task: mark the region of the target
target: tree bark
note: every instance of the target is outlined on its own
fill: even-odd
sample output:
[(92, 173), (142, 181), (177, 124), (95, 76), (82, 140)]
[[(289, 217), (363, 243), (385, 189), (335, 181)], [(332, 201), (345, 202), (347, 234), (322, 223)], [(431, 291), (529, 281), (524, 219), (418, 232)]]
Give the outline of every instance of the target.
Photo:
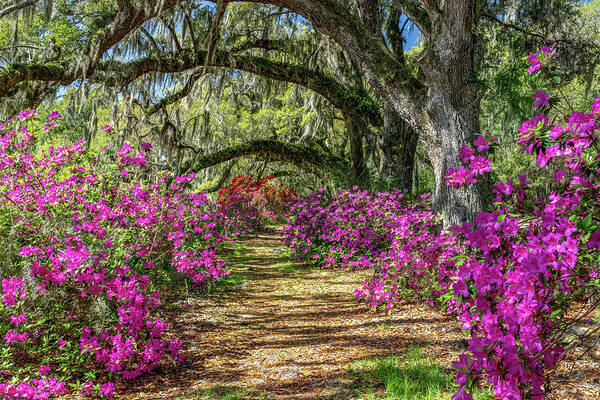
[(415, 130), (402, 119), (392, 105), (384, 100), (383, 107), (384, 128), (378, 139), (378, 146), (381, 151), (380, 156), (379, 173), (381, 178), (391, 181), (399, 190), (406, 191), (410, 196), (412, 193), (412, 181), (413, 171), (415, 167), (415, 155), (418, 142), (418, 136)]
[(369, 30), (375, 34), (381, 34), (381, 23), (379, 15), (379, 9), (378, 0), (355, 0), (355, 5), (360, 19), (363, 23)]
[(450, 0), (445, 3), (443, 14), (437, 14), (438, 20), (432, 22), (430, 37), (431, 45), (420, 58), (420, 64), (429, 85), (429, 94), (427, 99), (426, 110), (432, 133), (425, 142), (434, 170), (435, 178), (434, 202), (433, 206), (436, 211), (443, 213), (445, 226), (466, 221), (473, 221), (476, 215), (483, 210), (489, 188), (482, 184), (473, 185), (459, 190), (451, 189), (446, 183), (444, 178), (450, 168), (458, 169), (459, 160), (457, 156), (459, 147), (465, 143), (471, 143), (480, 131), (479, 122), (479, 108), (482, 90), (475, 82), (475, 67), (474, 54), (476, 39), (473, 33), (475, 0)]
[[(397, 188), (411, 195), (412, 191), (412, 174), (414, 167), (414, 156), (418, 139), (415, 131), (406, 123), (387, 99), (382, 97), (383, 109), (384, 128), (378, 138), (378, 144), (380, 151), (379, 173), (381, 178), (391, 183)], [(386, 32), (394, 57), (402, 68), (406, 67), (402, 46), (403, 42), (402, 34), (398, 26), (400, 17), (399, 10), (392, 5), (386, 25)], [(371, 33), (382, 38), (382, 27), (379, 15), (379, 7), (378, 0), (355, 0), (355, 5), (357, 9), (359, 18)]]
[(368, 180), (365, 156), (363, 142), (363, 136), (358, 127), (352, 120), (346, 120), (346, 134), (349, 140), (350, 158), (350, 169), (354, 182), (361, 186), (368, 185)]

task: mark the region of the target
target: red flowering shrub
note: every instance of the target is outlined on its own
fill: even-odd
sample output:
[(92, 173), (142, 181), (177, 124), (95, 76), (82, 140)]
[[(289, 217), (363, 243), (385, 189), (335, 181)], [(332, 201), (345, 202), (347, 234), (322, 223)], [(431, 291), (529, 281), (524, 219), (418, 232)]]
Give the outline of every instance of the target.
[(240, 220), (245, 220), (249, 227), (256, 228), (263, 225), (264, 220), (276, 221), (281, 218), (285, 218), (289, 210), (289, 205), (297, 196), (293, 190), (287, 189), (275, 183), (275, 177), (271, 176), (267, 176), (259, 178), (248, 175), (245, 176), (239, 175), (233, 179), (231, 184), (220, 188), (219, 191), (220, 196), (218, 202), (230, 213)]

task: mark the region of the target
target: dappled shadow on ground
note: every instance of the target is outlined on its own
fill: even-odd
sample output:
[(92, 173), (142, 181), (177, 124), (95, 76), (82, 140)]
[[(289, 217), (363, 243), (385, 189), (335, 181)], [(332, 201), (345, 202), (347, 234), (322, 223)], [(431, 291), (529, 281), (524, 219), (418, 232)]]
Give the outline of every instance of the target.
[(247, 252), (228, 255), (233, 272), (246, 279), (232, 287), (223, 287), (208, 294), (182, 300), (176, 310), (171, 312), (173, 330), (182, 341), (188, 358), (182, 367), (167, 366), (122, 388), (120, 398), (133, 399), (204, 399), (205, 390), (229, 386), (247, 393), (240, 398), (319, 399), (351, 398), (348, 370), (353, 361), (364, 358), (398, 354), (413, 346), (426, 347), (428, 353), (446, 366), (465, 347), (465, 338), (452, 320), (423, 305), (404, 305), (392, 316), (370, 312), (353, 298), (354, 289), (361, 285), (368, 271), (320, 270), (308, 267), (294, 268), (282, 255), (282, 245), (276, 233), (262, 234), (245, 242)]

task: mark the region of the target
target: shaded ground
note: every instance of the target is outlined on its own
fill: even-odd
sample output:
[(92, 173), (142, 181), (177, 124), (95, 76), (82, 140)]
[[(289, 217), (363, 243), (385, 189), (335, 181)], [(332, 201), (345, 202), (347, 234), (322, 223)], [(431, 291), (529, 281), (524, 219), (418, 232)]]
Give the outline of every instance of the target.
[[(414, 346), (424, 348), (426, 353), (443, 366), (448, 366), (465, 347), (465, 337), (456, 327), (454, 320), (423, 305), (404, 305), (390, 316), (370, 313), (354, 300), (353, 293), (368, 273), (343, 270), (324, 270), (305, 268), (289, 263), (278, 234), (263, 234), (246, 242), (228, 257), (234, 274), (229, 284), (214, 290), (206, 296), (189, 298), (180, 302), (171, 312), (174, 328), (183, 342), (187, 357), (185, 364), (178, 368), (164, 368), (119, 389), (120, 399), (357, 399), (363, 397), (365, 387), (370, 387), (372, 398), (385, 398), (383, 385), (364, 381), (365, 377), (355, 371), (356, 360), (402, 353)], [(562, 399), (600, 399), (600, 389), (596, 398), (587, 381), (585, 391), (581, 386), (567, 395), (560, 395)]]

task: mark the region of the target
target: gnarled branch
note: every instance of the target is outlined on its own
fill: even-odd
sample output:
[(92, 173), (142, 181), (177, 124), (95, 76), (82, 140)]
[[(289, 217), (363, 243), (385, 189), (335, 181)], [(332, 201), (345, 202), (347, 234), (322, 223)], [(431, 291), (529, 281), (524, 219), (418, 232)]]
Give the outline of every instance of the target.
[[(380, 111), (376, 103), (370, 98), (366, 92), (352, 90), (341, 84), (331, 76), (304, 66), (275, 61), (259, 56), (233, 54), (228, 52), (216, 51), (213, 59), (206, 63), (208, 66), (228, 68), (250, 72), (271, 79), (293, 83), (310, 89), (326, 98), (346, 116), (357, 122), (362, 128), (367, 129), (367, 125), (383, 126)], [(97, 72), (106, 67), (108, 71), (122, 71), (115, 76), (113, 84), (126, 85), (141, 75), (156, 71), (166, 73), (183, 71), (199, 66), (205, 65), (206, 60), (206, 51), (184, 51), (176, 54), (170, 54), (159, 57), (149, 57), (126, 64), (117, 65), (113, 63), (99, 66)], [(110, 81), (110, 74), (106, 74), (105, 82)], [(171, 100), (177, 100), (180, 96), (176, 95)]]
[[(297, 65), (276, 61), (263, 57), (219, 51), (216, 51), (212, 60), (206, 66), (229, 68), (249, 72), (271, 79), (298, 84), (314, 91), (327, 99), (347, 117), (355, 121), (363, 130), (368, 131), (368, 126), (383, 126), (379, 108), (365, 91), (352, 90), (341, 84), (334, 78), (328, 75), (301, 65)], [(203, 50), (195, 52), (191, 48), (175, 53), (163, 53), (159, 55), (153, 55), (127, 63), (112, 61), (99, 62), (94, 73), (87, 78), (93, 81), (103, 83), (110, 86), (126, 86), (142, 75), (152, 72), (172, 73), (184, 71), (205, 65), (207, 52)], [(37, 81), (56, 82), (63, 85), (70, 84), (75, 78), (66, 68), (59, 66), (48, 66), (41, 64), (13, 64), (0, 70), (0, 98), (17, 83), (23, 81)], [(153, 112), (184, 97), (191, 88), (189, 84), (183, 92), (169, 96), (150, 110)]]
[(425, 36), (429, 36), (431, 29), (431, 20), (427, 10), (421, 6), (419, 2), (415, 0), (395, 0), (394, 2), (402, 11), (419, 29)]
[(0, 11), (0, 18), (1, 18), (13, 12), (24, 8), (33, 5), (39, 1), (40, 0), (25, 0), (18, 3), (8, 6), (1, 10)]
[(54, 79), (59, 67), (48, 65), (14, 65), (3, 69), (0, 73), (0, 97), (4, 96), (15, 86), (23, 81), (34, 80), (39, 80), (59, 82), (64, 85), (69, 84), (83, 76), (90, 75), (105, 53), (132, 31), (138, 28), (142, 23), (175, 6), (184, 0), (161, 0), (153, 2), (150, 7), (144, 2), (127, 2), (124, 8), (115, 14), (110, 23), (95, 35), (81, 53), (67, 63), (62, 65), (62, 70), (60, 79)]
[(330, 175), (335, 179), (341, 182), (347, 182), (353, 178), (348, 175), (350, 168), (349, 163), (345, 160), (327, 153), (322, 150), (274, 140), (255, 140), (229, 147), (211, 154), (198, 157), (186, 166), (187, 173), (196, 172), (235, 159), (246, 156), (259, 156), (271, 161), (281, 161), (291, 163), (306, 171), (321, 177), (324, 175)]

